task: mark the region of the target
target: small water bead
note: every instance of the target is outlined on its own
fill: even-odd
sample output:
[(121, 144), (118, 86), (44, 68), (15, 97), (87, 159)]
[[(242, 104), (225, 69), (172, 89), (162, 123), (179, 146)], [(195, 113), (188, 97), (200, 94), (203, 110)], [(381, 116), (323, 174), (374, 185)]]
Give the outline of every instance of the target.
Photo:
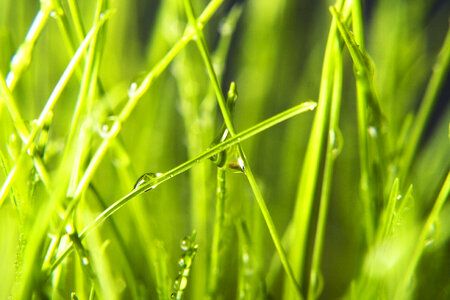
[(178, 292), (173, 292), (171, 295), (171, 299), (175, 299), (179, 300), (183, 299), (183, 291), (176, 291)]
[(145, 80), (147, 73), (143, 72), (140, 72), (134, 77), (129, 86), (128, 91), (128, 96), (129, 98), (133, 98), (137, 96), (139, 89), (143, 81)]
[(89, 261), (87, 257), (83, 257), (82, 260), (82, 264), (86, 266), (89, 265)]
[(308, 105), (307, 108), (312, 111), (313, 110), (317, 107), (317, 103), (315, 102), (307, 102), (304, 104)]
[(314, 274), (315, 280), (314, 278), (315, 284), (314, 282), (315, 289), (315, 293), (316, 297), (314, 298), (319, 298), (319, 297), (323, 290), (324, 284), (324, 280), (322, 272), (319, 269), (319, 272)]
[[(60, 7), (53, 7), (53, 9), (50, 13), (49, 16), (56, 19), (60, 18), (60, 16), (64, 15), (64, 12), (62, 8)], [(44, 1), (50, 3), (48, 4), (53, 6), (53, 4), (49, 4), (53, 1)], [(42, 4), (42, 1), (41, 2)]]
[(6, 146), (9, 154), (14, 161), (19, 154), (20, 152), (20, 146), (21, 148), (20, 141), (16, 134), (12, 133), (9, 138), (9, 140)]
[(191, 245), (191, 242), (189, 237), (185, 237), (180, 243), (180, 246), (181, 250), (185, 251), (186, 252), (190, 249)]
[(136, 82), (132, 82), (129, 87), (128, 92), (129, 99), (130, 98), (132, 98), (136, 96), (138, 88), (139, 87), (137, 83)]
[(116, 135), (118, 132), (120, 128), (120, 122), (118, 118), (114, 116), (111, 116), (106, 119), (106, 121), (101, 124), (100, 127), (99, 133), (102, 138), (110, 138)]
[(196, 253), (196, 251), (195, 249), (192, 249), (188, 250), (186, 254), (185, 254), (180, 258), (179, 263), (180, 267), (186, 268), (190, 268), (192, 264), (193, 259)]
[(224, 166), (224, 169), (235, 173), (245, 173), (244, 161), (240, 155), (239, 149), (237, 145), (234, 145), (226, 151), (226, 162)]
[(341, 153), (343, 146), (343, 138), (341, 133), (339, 129), (334, 130), (333, 128), (329, 133), (329, 141), (331, 145), (332, 149), (332, 153), (334, 157), (336, 157)]
[(34, 169), (33, 170), (30, 175), (29, 180), (30, 183), (34, 184), (42, 180), (41, 179), (41, 178), (38, 172)]
[(376, 138), (378, 135), (378, 129), (374, 126), (370, 126), (368, 127), (368, 131), (369, 135), (373, 138)]
[(434, 222), (429, 226), (427, 236), (425, 240), (425, 245), (423, 246), (427, 247), (432, 246), (430, 245), (434, 244), (436, 237), (438, 234), (438, 226), (436, 222)]
[(77, 297), (75, 292), (72, 292), (71, 295), (71, 300), (77, 300), (80, 298)]
[[(133, 189), (134, 190), (138, 189), (141, 186), (149, 182), (150, 182), (156, 178), (160, 177), (163, 174), (161, 173), (154, 173), (148, 172), (139, 177), (134, 186)], [(154, 186), (151, 186), (147, 189), (144, 191), (146, 192), (156, 187), (156, 185), (152, 185)]]
[(246, 264), (250, 262), (250, 258), (248, 253), (246, 252), (242, 254), (242, 260), (244, 264)]
[(183, 276), (178, 276), (175, 281), (174, 284), (174, 290), (177, 291), (184, 290), (186, 288), (188, 281), (187, 277)]
[(186, 267), (185, 256), (183, 256), (179, 259), (178, 263), (180, 267)]
[[(240, 154), (238, 145), (234, 145), (229, 148), (223, 151), (218, 153), (209, 159), (219, 168), (221, 168), (227, 171), (238, 173), (244, 172), (245, 168), (244, 167), (244, 162)], [(211, 148), (212, 147), (226, 139), (224, 139), (217, 142), (215, 141), (211, 144)]]
[(74, 227), (73, 227), (72, 223), (67, 223), (66, 228), (65, 226), (66, 233), (70, 235), (74, 233), (75, 231)]
[[(224, 124), (219, 132), (219, 133), (214, 139), (210, 145), (210, 149), (211, 148), (222, 142), (227, 138), (228, 134), (228, 129), (227, 129)], [(225, 163), (226, 157), (226, 150), (225, 150), (214, 155), (209, 158), (213, 163), (219, 167), (223, 167)]]

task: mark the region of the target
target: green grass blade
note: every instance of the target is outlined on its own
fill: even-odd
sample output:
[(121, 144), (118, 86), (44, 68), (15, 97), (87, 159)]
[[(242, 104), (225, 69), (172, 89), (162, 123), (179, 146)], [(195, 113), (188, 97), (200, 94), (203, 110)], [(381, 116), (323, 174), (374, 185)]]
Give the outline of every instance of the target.
[[(80, 233), (80, 238), (84, 238), (87, 234), (98, 226), (122, 207), (131, 199), (143, 193), (153, 186), (156, 186), (188, 170), (200, 161), (211, 157), (265, 130), (290, 118), (304, 112), (313, 110), (316, 106), (314, 102), (306, 102), (297, 106), (287, 110), (252, 127), (212, 147), (188, 161), (147, 182), (120, 199), (110, 206), (104, 211), (89, 225)], [(69, 246), (52, 265), (48, 270), (53, 270), (69, 252), (72, 246)]]

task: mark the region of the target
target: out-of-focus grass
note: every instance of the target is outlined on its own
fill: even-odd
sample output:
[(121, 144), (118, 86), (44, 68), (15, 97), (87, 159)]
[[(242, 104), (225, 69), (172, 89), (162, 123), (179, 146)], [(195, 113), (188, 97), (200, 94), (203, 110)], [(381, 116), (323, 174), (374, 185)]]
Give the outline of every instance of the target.
[[(73, 292), (77, 298), (169, 299), (179, 270), (186, 270), (187, 287), (177, 294), (190, 299), (294, 299), (300, 293), (303, 298), (400, 299), (418, 298), (441, 299), (449, 298), (449, 210), (450, 170), (448, 73), (450, 46), (448, 27), (449, 4), (442, 1), (302, 1), (193, 1), (194, 12), (207, 43), (203, 45), (189, 25), (189, 1), (26, 1), (0, 0), (0, 181), (2, 188), (0, 203), (0, 297), (68, 299)], [(231, 136), (253, 125), (311, 98), (318, 101), (317, 110), (284, 122), (238, 144), (247, 173), (221, 172), (210, 160), (189, 161), (209, 148), (224, 119)], [(198, 251), (191, 265), (178, 265), (180, 241), (194, 230)], [(218, 107), (218, 86), (225, 95), (230, 82), (235, 80), (239, 97), (232, 114)], [(137, 178), (148, 172), (164, 174), (142, 187), (132, 190)], [(186, 162), (188, 171), (172, 178), (164, 173)], [(115, 203), (128, 203), (106, 218), (100, 214)], [(56, 101), (47, 116), (40, 115), (49, 99)], [(77, 50), (81, 60), (75, 65), (67, 67)], [(55, 86), (59, 80), (66, 85), (58, 95)], [(87, 34), (90, 47), (79, 48)], [(66, 68), (74, 72), (66, 80), (62, 75)], [(297, 284), (286, 274), (291, 268)], [(207, 72), (209, 59), (215, 67)], [(98, 217), (104, 224), (91, 223)], [(288, 259), (280, 264), (285, 251)]]

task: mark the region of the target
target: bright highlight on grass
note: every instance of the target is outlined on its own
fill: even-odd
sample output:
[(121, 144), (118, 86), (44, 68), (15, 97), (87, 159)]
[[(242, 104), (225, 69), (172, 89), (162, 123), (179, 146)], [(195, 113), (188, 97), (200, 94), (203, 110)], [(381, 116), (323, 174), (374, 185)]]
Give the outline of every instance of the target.
[(450, 34), (446, 4), (436, 1), (378, 1), (338, 0), (329, 7), (318, 1), (233, 1), (217, 0), (143, 1), (5, 0), (0, 11), (0, 261), (0, 299), (309, 299), (450, 299), (448, 276), (450, 224), (450, 108), (446, 92), (450, 59)]

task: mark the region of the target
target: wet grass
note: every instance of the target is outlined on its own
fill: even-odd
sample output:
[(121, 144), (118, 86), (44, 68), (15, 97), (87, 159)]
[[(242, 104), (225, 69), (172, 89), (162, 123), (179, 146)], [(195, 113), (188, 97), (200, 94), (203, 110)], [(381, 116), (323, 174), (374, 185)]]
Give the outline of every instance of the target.
[(444, 299), (450, 297), (449, 269), (450, 115), (447, 90), (450, 54), (449, 5), (438, 1), (397, 1), (320, 3), (313, 1), (165, 1), (159, 2), (131, 1), (13, 1), (3, 0), (0, 15), (0, 213), (1, 269), (0, 298), (37, 299), (183, 299), (411, 299), (415, 298)]

